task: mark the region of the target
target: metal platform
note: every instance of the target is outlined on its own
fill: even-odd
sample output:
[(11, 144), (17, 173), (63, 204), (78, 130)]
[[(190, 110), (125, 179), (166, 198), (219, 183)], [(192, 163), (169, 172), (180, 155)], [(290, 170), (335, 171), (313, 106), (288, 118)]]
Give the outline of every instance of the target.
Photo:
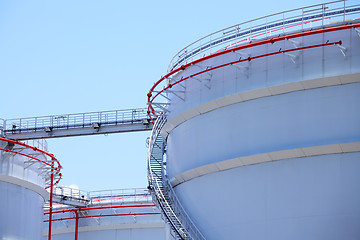
[(150, 131), (152, 128), (152, 124), (149, 120), (147, 114), (147, 109), (143, 108), (136, 109), (133, 109), (95, 112), (46, 116), (38, 117), (12, 119), (2, 120), (2, 124), (0, 127), (0, 134), (7, 138), (17, 140), (27, 140), (48, 138), (65, 137), (88, 135), (141, 131)]

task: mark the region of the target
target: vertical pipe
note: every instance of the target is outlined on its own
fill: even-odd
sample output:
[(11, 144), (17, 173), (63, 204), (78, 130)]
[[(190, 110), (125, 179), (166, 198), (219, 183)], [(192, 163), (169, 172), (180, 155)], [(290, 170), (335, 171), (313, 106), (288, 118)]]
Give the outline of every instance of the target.
[(74, 209), (75, 215), (75, 240), (78, 240), (78, 226), (79, 216), (79, 212), (77, 208), (75, 211)]
[(54, 159), (52, 156), (51, 172), (51, 176), (50, 193), (50, 205), (49, 222), (49, 227), (48, 236), (48, 240), (51, 240), (52, 220), (53, 204), (53, 190), (54, 176), (54, 172), (53, 174), (54, 168)]

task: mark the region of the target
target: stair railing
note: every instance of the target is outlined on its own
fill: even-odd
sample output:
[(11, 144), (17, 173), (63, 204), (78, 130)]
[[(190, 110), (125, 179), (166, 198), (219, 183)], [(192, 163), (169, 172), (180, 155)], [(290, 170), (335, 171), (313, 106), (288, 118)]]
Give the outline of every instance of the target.
[(202, 240), (205, 239), (201, 233), (196, 227), (183, 208), (167, 178), (164, 162), (164, 156), (166, 145), (160, 133), (162, 128), (167, 121), (166, 114), (160, 114), (157, 119), (152, 130), (149, 142), (148, 163), (148, 175), (149, 187), (152, 193), (155, 204), (161, 209), (163, 214), (170, 226), (172, 231), (175, 235), (175, 239), (198, 239)]

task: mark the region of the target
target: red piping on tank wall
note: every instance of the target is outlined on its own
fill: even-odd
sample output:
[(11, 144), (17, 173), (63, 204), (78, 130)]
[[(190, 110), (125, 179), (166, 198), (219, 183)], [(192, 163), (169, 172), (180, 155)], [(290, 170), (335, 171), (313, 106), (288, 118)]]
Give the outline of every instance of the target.
[[(274, 38), (251, 43), (233, 48), (229, 49), (219, 52), (217, 52), (183, 65), (175, 69), (168, 73), (154, 84), (147, 95), (148, 99), (148, 113), (150, 118), (154, 121), (150, 115), (150, 113), (156, 114), (154, 109), (151, 104), (156, 97), (165, 90), (169, 89), (174, 85), (179, 83), (183, 81), (183, 79), (175, 83), (168, 86), (161, 91), (159, 91), (152, 99), (152, 93), (157, 86), (166, 79), (179, 71), (184, 70), (190, 66), (215, 57), (225, 54), (243, 49), (249, 48), (270, 43), (272, 44), (279, 41), (306, 36), (323, 33), (336, 31), (343, 30), (351, 28), (359, 27), (360, 24), (348, 24), (336, 27), (320, 29), (318, 30), (314, 30), (310, 29), (309, 31), (283, 36), (279, 36)], [(276, 55), (274, 54), (270, 54), (266, 56)], [(291, 50), (296, 52), (296, 49)], [(210, 70), (216, 69), (215, 67)], [(260, 55), (263, 57), (266, 55)], [(254, 59), (256, 58), (251, 58)]]
[[(77, 219), (89, 218), (100, 217), (105, 217), (122, 216), (134, 216), (151, 215), (158, 215), (162, 213), (156, 213), (152, 212), (150, 213), (135, 213), (117, 214), (105, 214), (107, 215), (101, 214), (96, 215), (82, 216), (73, 217), (63, 218), (54, 219), (51, 221), (59, 221)], [(43, 222), (48, 222), (51, 220), (46, 220)], [(77, 210), (73, 210), (73, 212), (78, 212)], [(77, 228), (75, 232), (79, 231), (77, 230)], [(78, 225), (78, 223), (75, 224)]]
[[(78, 223), (79, 219), (84, 218), (102, 217), (119, 216), (127, 216), (148, 215), (157, 215), (161, 213), (140, 213), (118, 214), (109, 214), (105, 215), (99, 214), (100, 215), (83, 216), (79, 216), (79, 211), (96, 210), (104, 209), (123, 208), (152, 207), (156, 206), (153, 204), (138, 204), (136, 205), (125, 205), (105, 206), (93, 207), (81, 208), (69, 209), (61, 210), (50, 212), (45, 212), (44, 215), (49, 215), (49, 220), (45, 220), (44, 222), (49, 222), (49, 224), (54, 221), (59, 221), (75, 219), (75, 240), (79, 239), (78, 238)], [(64, 218), (54, 219), (50, 218), (53, 214), (60, 213), (64, 213), (66, 212), (74, 212), (75, 216), (75, 217)], [(51, 233), (49, 230), (49, 234)]]
[[(135, 205), (121, 205), (103, 206), (95, 207), (77, 208), (76, 210), (82, 211), (91, 210), (109, 209), (116, 208), (129, 208), (146, 207), (153, 207), (156, 205), (152, 204), (137, 204)], [(56, 213), (61, 213), (70, 212), (74, 210), (74, 209), (64, 209), (66, 210), (61, 210), (53, 211), (54, 215)], [(49, 212), (45, 212), (44, 215), (50, 214), (49, 213)]]
[[(51, 163), (48, 163), (44, 161), (26, 154), (14, 151), (13, 150), (0, 148), (0, 150), (17, 154), (27, 157), (40, 162), (50, 167), (51, 169), (51, 173), (50, 186), (46, 187), (47, 188), (51, 187), (50, 188), (50, 198), (49, 227), (49, 235), (48, 239), (51, 240), (52, 220), (53, 196), (53, 186), (59, 182), (61, 178), (61, 174), (60, 171), (62, 167), (61, 166), (60, 162), (56, 159), (54, 155), (45, 151), (30, 145), (20, 142), (0, 137), (0, 140), (3, 141), (10, 143), (16, 144), (33, 150), (44, 154), (50, 157), (51, 159)], [(54, 184), (54, 175), (56, 175), (59, 177), (58, 179)], [(57, 166), (55, 167), (54, 162)]]
[(341, 45), (342, 41), (337, 41), (339, 42), (334, 42), (322, 44), (313, 45), (304, 47), (291, 49), (282, 51), (281, 48), (279, 51), (271, 53), (260, 55), (254, 57), (250, 57), (236, 61), (231, 62), (207, 69), (191, 75), (180, 80), (172, 84), (170, 84), (162, 90), (157, 93), (154, 97), (155, 98), (160, 95), (160, 94), (173, 86), (190, 78), (192, 78), (196, 76), (213, 70), (227, 66), (235, 64), (242, 62), (250, 61), (256, 59), (264, 57), (276, 55), (278, 54), (290, 52), (302, 50), (319, 47), (324, 46), (334, 45), (338, 44)]

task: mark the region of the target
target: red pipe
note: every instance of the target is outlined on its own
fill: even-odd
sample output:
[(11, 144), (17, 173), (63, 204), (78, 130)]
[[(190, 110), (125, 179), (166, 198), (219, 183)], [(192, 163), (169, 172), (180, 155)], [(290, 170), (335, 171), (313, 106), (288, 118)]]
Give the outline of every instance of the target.
[[(93, 210), (105, 209), (118, 208), (126, 208), (133, 207), (131, 208), (140, 207), (153, 207), (156, 205), (152, 204), (138, 204), (134, 205), (123, 205), (105, 206), (94, 207), (80, 208), (76, 209), (76, 210), (80, 211)], [(53, 213), (63, 213), (73, 211), (74, 209), (64, 209), (66, 210), (61, 210), (53, 211)], [(50, 212), (45, 212), (44, 215), (50, 214)]]
[(156, 205), (152, 204), (137, 204), (135, 205), (124, 205), (108, 206), (92, 207), (83, 208), (79, 208), (80, 211), (91, 210), (105, 209), (114, 208), (126, 208), (133, 207), (131, 208), (144, 207), (153, 207)]
[(51, 176), (50, 193), (50, 205), (49, 222), (49, 227), (48, 236), (48, 240), (51, 240), (52, 224), (52, 219), (53, 203), (53, 182), (54, 178), (53, 169), (53, 165), (54, 161), (52, 161)]
[[(43, 214), (49, 214), (49, 220), (45, 220), (44, 222), (49, 222), (49, 232), (48, 239), (51, 239), (51, 226), (52, 222), (56, 221), (60, 221), (69, 220), (75, 219), (75, 240), (79, 240), (78, 239), (79, 219), (86, 218), (103, 217), (124, 216), (128, 216), (149, 215), (157, 215), (162, 213), (139, 213), (117, 214), (108, 214), (104, 215), (100, 214), (98, 215), (84, 216), (79, 216), (79, 211), (91, 210), (106, 209), (114, 208), (143, 207), (152, 207), (156, 205), (152, 204), (148, 204), (128, 205), (106, 206), (94, 207), (83, 208), (73, 209), (69, 209), (54, 211), (52, 211), (52, 200), (50, 200), (50, 212), (46, 212)], [(64, 213), (66, 212), (73, 212), (75, 213), (75, 217), (52, 219), (52, 214), (55, 213)]]
[(7, 152), (9, 152), (17, 154), (33, 159), (45, 164), (46, 165), (51, 167), (51, 164), (48, 163), (44, 161), (39, 159), (23, 153), (14, 151), (13, 150), (0, 148), (0, 150)]
[[(33, 150), (44, 154), (48, 156), (53, 160), (55, 161), (57, 166), (56, 168), (54, 167), (55, 171), (56, 170), (55, 174), (59, 174), (60, 170), (62, 167), (60, 163), (54, 156), (54, 155), (43, 150), (27, 144), (13, 140), (5, 138), (0, 137), (0, 140), (15, 144), (29, 148)], [(41, 160), (28, 155), (17, 152), (7, 149), (0, 149), (4, 151), (16, 153), (33, 159), (41, 162), (49, 166), (51, 166), (52, 165), (48, 163)]]
[(75, 224), (75, 240), (79, 239), (78, 238), (78, 227), (79, 215), (78, 210), (74, 210), (75, 214), (75, 219), (76, 217)]
[[(254, 39), (254, 37), (258, 37), (269, 33), (271, 34), (273, 32), (279, 31), (290, 28), (298, 26), (305, 25), (310, 23), (319, 21), (323, 21), (323, 19), (316, 19), (318, 20), (314, 20), (306, 22), (296, 24), (280, 28), (272, 30), (266, 32), (251, 36), (251, 41), (257, 39)], [(247, 39), (243, 39), (235, 43), (234, 43), (222, 48), (216, 52), (218, 52), (224, 50), (233, 45), (235, 45), (241, 42), (248, 40), (250, 38), (245, 38)]]
[(289, 52), (296, 51), (313, 48), (332, 45), (339, 44), (341, 45), (342, 41), (337, 41), (339, 42), (334, 42), (309, 46), (298, 48), (274, 52), (253, 57), (250, 57), (236, 61), (231, 62), (224, 64), (211, 68), (209, 68), (184, 78), (172, 84), (170, 84), (155, 95), (151, 101), (151, 102), (159, 95), (168, 89), (175, 85), (188, 79), (207, 72), (220, 68), (234, 64), (247, 61), (251, 61), (251, 60), (260, 58), (279, 54)]
[[(45, 154), (50, 157), (54, 157), (54, 155), (43, 150), (27, 144), (13, 140), (5, 138), (0, 137), (0, 140), (15, 144), (23, 146), (31, 149), (35, 151), (41, 152), (41, 153)], [(54, 160), (58, 163), (60, 168), (61, 168), (61, 166), (59, 162), (58, 162), (57, 159)]]
[[(351, 25), (344, 24), (346, 25), (335, 27), (316, 30), (311, 30), (304, 32), (298, 33), (285, 36), (280, 36), (273, 38), (252, 43), (225, 50), (220, 52), (217, 52), (183, 65), (175, 69), (168, 73), (154, 84), (147, 95), (148, 99), (148, 113), (151, 119), (150, 113), (155, 114), (155, 111), (151, 104), (152, 102), (160, 93), (151, 99), (152, 93), (157, 86), (164, 80), (174, 74), (182, 70), (184, 70), (190, 66), (206, 60), (212, 58), (228, 53), (239, 50), (275, 42), (293, 38), (295, 38), (329, 32), (343, 30), (351, 28), (359, 27), (360, 24), (349, 24)], [(170, 87), (178, 83), (183, 81), (183, 79), (175, 83), (169, 86)], [(165, 88), (168, 89), (169, 87)]]
[[(83, 216), (78, 216), (77, 218), (79, 219), (87, 218), (100, 217), (104, 217), (121, 216), (135, 216), (152, 215), (158, 215), (162, 213), (155, 213), (151, 212), (153, 213), (136, 213), (118, 214), (109, 214), (105, 215), (99, 214), (100, 215)], [(55, 221), (59, 221), (68, 220), (77, 219), (75, 218), (77, 217), (70, 217), (66, 218), (52, 219), (53, 223)], [(43, 222), (48, 222), (51, 220), (46, 220)]]
[[(59, 161), (55, 158), (54, 154), (49, 153), (42, 150), (33, 146), (20, 142), (15, 141), (10, 139), (0, 137), (0, 140), (3, 141), (19, 145), (24, 147), (29, 148), (35, 151), (40, 152), (50, 157), (52, 162), (53, 163), (49, 163), (29, 155), (11, 150), (9, 149), (0, 148), (1, 151), (9, 152), (21, 155), (22, 156), (30, 158), (42, 163), (50, 167), (51, 167), (52, 170), (55, 170), (54, 174), (59, 176), (59, 179), (54, 183), (52, 184), (54, 185), (58, 184), (61, 179), (61, 175), (60, 171), (62, 167)], [(54, 163), (55, 162), (57, 166), (55, 168)], [(49, 186), (45, 188), (49, 188), (51, 186)]]

